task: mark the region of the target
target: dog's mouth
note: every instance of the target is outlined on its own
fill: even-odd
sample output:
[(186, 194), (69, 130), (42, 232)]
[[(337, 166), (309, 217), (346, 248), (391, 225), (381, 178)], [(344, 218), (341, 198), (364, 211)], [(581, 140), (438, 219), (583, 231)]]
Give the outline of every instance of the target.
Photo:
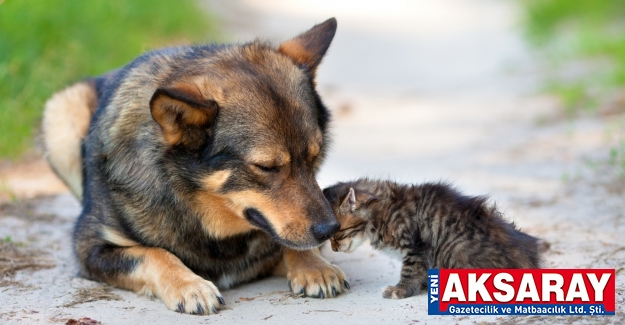
[(249, 222), (258, 227), (272, 234), (275, 232), (273, 230), (266, 218), (257, 210), (253, 208), (247, 208), (244, 212), (246, 218)]
[(318, 247), (321, 243), (316, 242), (310, 243), (305, 242), (303, 243), (294, 242), (288, 239), (282, 237), (277, 234), (271, 225), (261, 212), (253, 208), (248, 208), (244, 210), (245, 219), (253, 225), (267, 232), (272, 236), (275, 241), (284, 246), (293, 249), (298, 250), (302, 250), (311, 249), (315, 247)]

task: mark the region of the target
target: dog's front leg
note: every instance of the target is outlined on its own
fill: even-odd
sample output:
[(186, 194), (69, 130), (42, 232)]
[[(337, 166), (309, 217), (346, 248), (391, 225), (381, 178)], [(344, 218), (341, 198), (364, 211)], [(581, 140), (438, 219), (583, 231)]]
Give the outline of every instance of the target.
[(326, 298), (333, 297), (350, 288), (346, 276), (339, 267), (328, 262), (322, 258), (318, 249), (299, 251), (289, 249), (285, 249), (283, 256), (284, 267), (282, 271), (286, 274), (290, 288), (294, 294), (302, 294), (309, 297), (320, 298)]
[(224, 304), (224, 300), (214, 284), (195, 274), (174, 255), (162, 248), (140, 246), (122, 247), (106, 245), (108, 246), (94, 246), (89, 257), (85, 262), (85, 268), (91, 276), (118, 287), (131, 290), (140, 294), (154, 295), (162, 299), (169, 309), (183, 313), (200, 314), (211, 314), (216, 313), (220, 304)]

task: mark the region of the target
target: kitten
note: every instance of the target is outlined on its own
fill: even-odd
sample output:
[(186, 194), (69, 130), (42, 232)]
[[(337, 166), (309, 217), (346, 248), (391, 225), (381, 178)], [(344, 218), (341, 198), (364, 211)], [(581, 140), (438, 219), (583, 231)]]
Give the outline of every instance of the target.
[(513, 223), (505, 221), (495, 207), (487, 204), (487, 198), (465, 196), (446, 183), (427, 183), (419, 185), (403, 185), (388, 181), (377, 181), (361, 179), (354, 182), (336, 184), (323, 191), (338, 218), (341, 228), (330, 241), (334, 251), (352, 252), (368, 237), (373, 248), (398, 252), (403, 259), (400, 282), (396, 285), (387, 287), (382, 294), (384, 298), (400, 299), (424, 292), (427, 288), (427, 268), (540, 268), (539, 253), (546, 249), (544, 242), (517, 229)]

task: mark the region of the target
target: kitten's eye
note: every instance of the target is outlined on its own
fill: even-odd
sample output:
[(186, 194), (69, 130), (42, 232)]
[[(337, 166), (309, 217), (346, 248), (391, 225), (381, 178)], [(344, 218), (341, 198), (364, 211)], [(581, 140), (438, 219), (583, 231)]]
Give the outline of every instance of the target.
[(276, 173), (280, 171), (279, 167), (275, 166), (269, 166), (258, 164), (253, 164), (254, 167), (259, 170), (265, 173)]

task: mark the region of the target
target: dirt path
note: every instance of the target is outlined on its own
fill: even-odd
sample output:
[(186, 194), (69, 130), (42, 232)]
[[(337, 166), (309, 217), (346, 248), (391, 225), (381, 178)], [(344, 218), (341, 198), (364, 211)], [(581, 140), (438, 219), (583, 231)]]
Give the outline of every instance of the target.
[(72, 223), (81, 208), (67, 193), (0, 206), (0, 238), (11, 238), (0, 247), (0, 254), (12, 251), (13, 263), (27, 269), (0, 280), (0, 324), (63, 323), (71, 318), (89, 317), (110, 324), (302, 323), (391, 324), (504, 323), (624, 323), (625, 293), (625, 183), (618, 175), (623, 172), (608, 164), (609, 150), (622, 135), (624, 116), (578, 118), (572, 121), (559, 118), (554, 100), (533, 95), (541, 77), (518, 33), (519, 13), (513, 2), (492, 0), (432, 0), (424, 1), (394, 0), (377, 5), (365, 2), (316, 1), (313, 9), (300, 2), (282, 0), (262, 1), (242, 0), (236, 2), (211, 0), (203, 2), (222, 18), (233, 39), (243, 41), (259, 35), (279, 42), (334, 15), (339, 21), (338, 35), (318, 73), (320, 89), (328, 106), (334, 111), (334, 144), (319, 177), (321, 186), (363, 176), (391, 178), (405, 183), (444, 179), (451, 181), (470, 194), (490, 194), (509, 217), (527, 231), (551, 242), (551, 249), (546, 255), (546, 267), (608, 267), (617, 269), (617, 317), (428, 317), (425, 295), (396, 301), (381, 299), (381, 288), (397, 282), (400, 263), (364, 246), (351, 255), (326, 251), (326, 256), (344, 269), (353, 287), (350, 293), (328, 301), (289, 296), (285, 279), (272, 278), (223, 292), (228, 308), (214, 316), (186, 316), (167, 311), (161, 302), (78, 278), (70, 247)]

